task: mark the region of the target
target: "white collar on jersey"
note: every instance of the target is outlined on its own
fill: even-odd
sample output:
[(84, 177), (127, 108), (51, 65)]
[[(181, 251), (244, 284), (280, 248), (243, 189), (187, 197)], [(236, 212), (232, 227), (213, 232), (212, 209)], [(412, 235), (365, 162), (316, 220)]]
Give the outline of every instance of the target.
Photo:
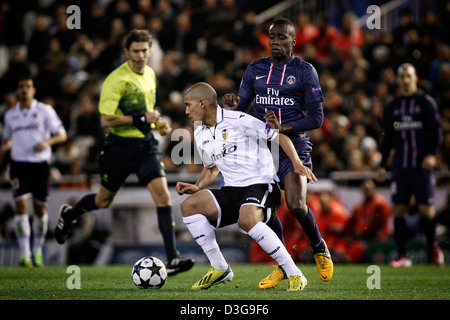
[(217, 115), (216, 119), (217, 123), (220, 123), (223, 119), (223, 115), (224, 109), (218, 105), (217, 106)]

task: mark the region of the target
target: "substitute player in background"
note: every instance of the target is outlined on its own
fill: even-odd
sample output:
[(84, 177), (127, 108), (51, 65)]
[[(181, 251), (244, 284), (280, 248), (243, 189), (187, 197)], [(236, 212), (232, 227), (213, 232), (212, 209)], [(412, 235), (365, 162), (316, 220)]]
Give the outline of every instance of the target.
[[(226, 94), (223, 98), (223, 103), (225, 107), (243, 111), (247, 111), (254, 100), (254, 116), (261, 120), (266, 121), (273, 128), (290, 137), (303, 164), (312, 169), (311, 155), (312, 145), (304, 131), (313, 130), (321, 127), (323, 120), (323, 110), (322, 106), (323, 96), (315, 68), (310, 64), (297, 58), (291, 52), (296, 43), (294, 23), (287, 19), (276, 19), (269, 29), (269, 44), (271, 51), (271, 57), (263, 58), (252, 62), (247, 68), (241, 82), (238, 97), (233, 94)], [(313, 213), (306, 203), (307, 178), (294, 172), (292, 163), (286, 154), (280, 149), (278, 176), (280, 180), (280, 186), (284, 189), (286, 202), (288, 209), (301, 225), (307, 236), (312, 247), (320, 278), (324, 281), (329, 281), (333, 274), (333, 265), (330, 254), (316, 224)], [(275, 287), (285, 276), (282, 269), (277, 266), (273, 273), (261, 281), (260, 285), (262, 289)], [(281, 224), (279, 220), (271, 226), (282, 240), (283, 233)]]
[[(195, 184), (178, 182), (176, 188), (178, 194), (193, 194), (181, 203), (183, 220), (196, 241), (202, 248), (211, 263), (211, 267), (205, 276), (192, 286), (193, 289), (203, 289), (233, 279), (233, 272), (224, 258), (216, 241), (214, 229), (238, 223), (239, 230), (253, 239), (274, 259), (282, 266), (289, 280), (289, 291), (300, 291), (306, 286), (307, 280), (294, 262), (278, 236), (265, 223), (274, 217), (281, 200), (280, 192), (276, 183), (276, 173), (271, 152), (267, 145), (268, 140), (273, 141), (278, 133), (263, 122), (245, 113), (223, 109), (217, 103), (217, 94), (211, 86), (205, 83), (197, 83), (186, 91), (185, 98), (186, 112), (193, 121), (199, 121), (203, 124), (196, 128), (194, 134), (196, 145), (204, 166), (201, 176)], [(292, 160), (295, 172), (314, 182), (317, 181), (311, 170), (302, 164), (290, 139), (280, 133), (279, 138), (280, 144)], [(221, 189), (202, 190), (214, 181), (220, 171), (224, 179), (224, 185)]]
[(110, 132), (106, 139), (99, 158), (101, 184), (99, 192), (86, 195), (72, 207), (66, 204), (61, 207), (59, 221), (55, 231), (55, 237), (60, 244), (64, 243), (68, 236), (72, 222), (86, 212), (109, 207), (120, 187), (125, 183), (126, 179), (131, 173), (135, 172), (141, 185), (146, 185), (152, 196), (157, 208), (158, 223), (164, 242), (168, 262), (166, 266), (169, 276), (190, 269), (193, 265), (193, 261), (189, 259), (182, 259), (175, 246), (175, 238), (171, 206), (171, 201), (162, 160), (162, 155), (158, 148), (158, 142), (152, 134), (151, 129), (157, 127), (161, 135), (169, 134), (171, 130), (168, 124), (159, 120), (159, 112), (154, 110), (156, 87), (155, 73), (147, 64), (151, 51), (151, 37), (148, 30), (133, 30), (127, 35), (125, 52), (128, 60), (111, 73), (105, 80), (102, 88), (99, 105), (102, 126), (109, 128)]
[(381, 168), (379, 170), (379, 179), (383, 178), (386, 172), (386, 167), (390, 166), (392, 174), (391, 183), (391, 196), (393, 205), (394, 221), (394, 237), (396, 241), (398, 253), (398, 258), (390, 263), (392, 267), (411, 266), (411, 260), (407, 258), (407, 246), (409, 238), (409, 232), (405, 218), (408, 213), (412, 195), (417, 205), (421, 216), (421, 223), (433, 264), (444, 265), (444, 256), (435, 239), (435, 223), (434, 188), (435, 180), (433, 170), (436, 164), (436, 155), (442, 140), (442, 131), (437, 104), (433, 98), (419, 91), (417, 85), (418, 78), (413, 65), (406, 63), (399, 66), (397, 73), (399, 96), (389, 103), (384, 110), (383, 119), (384, 136), (381, 144), (382, 158)]
[[(0, 152), (2, 158), (10, 150), (10, 176), (15, 204), (15, 214), (14, 218), (16, 235), (19, 244), (20, 256), (19, 265), (29, 267), (43, 265), (43, 256), (42, 251), (48, 227), (47, 200), (49, 188), (49, 163), (51, 158), (52, 146), (67, 141), (67, 134), (62, 123), (52, 106), (40, 102), (34, 99), (36, 91), (32, 77), (24, 77), (19, 80), (17, 89), (18, 103), (5, 113), (5, 124), (3, 136), (3, 141)], [(31, 227), (29, 220), (29, 202), (30, 194), (33, 198), (34, 215)], [(30, 242), (31, 232), (33, 232), (33, 247), (31, 248)]]

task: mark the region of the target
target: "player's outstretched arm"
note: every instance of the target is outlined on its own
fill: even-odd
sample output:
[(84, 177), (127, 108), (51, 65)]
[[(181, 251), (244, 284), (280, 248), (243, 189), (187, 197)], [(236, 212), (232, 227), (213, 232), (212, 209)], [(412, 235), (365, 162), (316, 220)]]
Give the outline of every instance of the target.
[(202, 173), (200, 177), (195, 184), (193, 184), (182, 182), (177, 182), (176, 187), (176, 192), (180, 195), (187, 194), (191, 194), (195, 193), (209, 185), (214, 182), (215, 179), (219, 173), (219, 170), (215, 166), (211, 168), (204, 167)]

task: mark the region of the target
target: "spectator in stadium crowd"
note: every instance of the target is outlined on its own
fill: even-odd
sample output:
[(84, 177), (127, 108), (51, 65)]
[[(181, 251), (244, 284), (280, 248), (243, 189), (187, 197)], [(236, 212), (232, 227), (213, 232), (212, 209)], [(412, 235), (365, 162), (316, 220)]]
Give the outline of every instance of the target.
[[(247, 68), (243, 76), (238, 96), (232, 93), (223, 95), (223, 103), (225, 107), (246, 112), (255, 98), (254, 115), (259, 119), (265, 121), (272, 127), (289, 136), (295, 145), (302, 162), (312, 169), (311, 157), (312, 145), (304, 131), (314, 130), (320, 128), (323, 122), (323, 96), (316, 70), (312, 65), (295, 57), (291, 52), (296, 43), (295, 32), (295, 26), (289, 19), (276, 19), (269, 29), (269, 44), (272, 56), (254, 61)], [(309, 238), (316, 262), (320, 278), (324, 281), (329, 281), (333, 273), (333, 263), (325, 242), (321, 236), (312, 211), (306, 204), (307, 185), (308, 179), (294, 172), (289, 158), (280, 149), (278, 174), (281, 188), (285, 190), (285, 194), (287, 206), (299, 223)], [(283, 271), (277, 266), (270, 276), (262, 281), (274, 286), (284, 278)], [(278, 219), (271, 226), (282, 240), (283, 236), (282, 226)]]
[(356, 21), (355, 15), (351, 12), (346, 12), (342, 19), (342, 27), (338, 35), (334, 40), (333, 46), (337, 51), (337, 53), (341, 61), (344, 63), (348, 62), (351, 58), (351, 52), (354, 47), (359, 47), (363, 45), (363, 37), (361, 27)]
[(319, 35), (314, 43), (317, 49), (317, 60), (322, 66), (326, 66), (332, 64), (335, 57), (335, 51), (334, 44), (339, 34), (339, 30), (330, 23), (329, 18), (325, 13), (319, 14), (318, 30), (319, 28)]
[[(0, 153), (3, 159), (9, 151), (10, 161), (10, 176), (15, 204), (15, 214), (14, 219), (16, 236), (19, 245), (20, 257), (19, 265), (26, 267), (43, 266), (43, 249), (48, 227), (48, 220), (47, 205), (49, 189), (49, 165), (52, 153), (52, 146), (66, 141), (67, 137), (66, 131), (62, 123), (52, 106), (45, 104), (34, 99), (36, 91), (33, 80), (30, 76), (23, 76), (18, 82), (17, 94), (19, 102), (5, 113), (3, 139)], [(29, 204), (30, 196), (32, 196), (34, 214), (32, 226), (30, 226)], [(30, 242), (31, 234), (33, 234), (32, 249)]]
[(318, 199), (320, 206), (317, 223), (321, 231), (321, 235), (326, 241), (330, 251), (335, 255), (337, 260), (343, 262), (343, 255), (339, 248), (339, 243), (342, 236), (342, 233), (349, 219), (349, 213), (344, 204), (334, 191), (327, 191), (318, 194)]
[(392, 208), (388, 200), (377, 192), (376, 184), (372, 179), (362, 181), (360, 190), (363, 196), (363, 200), (354, 206), (349, 219), (341, 235), (340, 239), (336, 245), (336, 250), (340, 252), (349, 262), (358, 263), (362, 262), (367, 256), (367, 241), (374, 241), (380, 243), (384, 243), (390, 239), (391, 231)]
[(310, 17), (308, 13), (304, 12), (300, 12), (297, 17), (296, 33), (295, 34), (296, 39), (296, 43), (293, 49), (294, 53), (302, 56), (305, 51), (305, 45), (309, 43), (313, 43), (319, 35), (319, 30), (317, 27), (310, 23)]
[(133, 30), (126, 36), (125, 50), (128, 60), (112, 72), (104, 82), (99, 103), (102, 125), (110, 129), (99, 158), (99, 167), (101, 179), (100, 190), (96, 193), (89, 194), (81, 198), (73, 207), (67, 204), (63, 205), (60, 210), (60, 217), (55, 230), (55, 236), (58, 243), (63, 244), (69, 235), (72, 223), (85, 213), (110, 206), (117, 192), (131, 173), (135, 172), (141, 185), (146, 185), (156, 203), (158, 223), (162, 235), (168, 261), (166, 265), (169, 276), (187, 270), (193, 266), (193, 261), (189, 259), (182, 259), (176, 248), (170, 195), (162, 159), (162, 155), (158, 148), (158, 142), (151, 131), (155, 127), (162, 136), (170, 133), (171, 129), (168, 124), (160, 119), (160, 113), (155, 109), (156, 81), (154, 71), (146, 64), (150, 56), (151, 44), (151, 37), (148, 30)]
[(72, 138), (69, 138), (62, 146), (62, 147), (57, 149), (55, 153), (54, 160), (54, 164), (61, 174), (73, 174), (81, 172), (80, 160), (81, 160), (80, 154), (80, 150), (75, 144)]
[(441, 118), (438, 111), (438, 106), (433, 98), (419, 91), (417, 84), (418, 77), (414, 66), (408, 63), (404, 63), (397, 69), (397, 80), (399, 87), (399, 95), (386, 106), (383, 115), (383, 121), (384, 135), (381, 147), (382, 157), (381, 166), (379, 170), (379, 179), (383, 179), (387, 168), (392, 169), (391, 185), (394, 220), (394, 236), (397, 246), (398, 258), (391, 262), (391, 266), (398, 267), (409, 266), (413, 263), (407, 256), (407, 248), (409, 237), (409, 231), (406, 222), (411, 196), (413, 196), (421, 217), (421, 225), (426, 238), (427, 247), (430, 255), (430, 260), (435, 264), (444, 265), (444, 256), (436, 240), (436, 228), (434, 198), (435, 184), (434, 169), (436, 165), (436, 156), (442, 141)]

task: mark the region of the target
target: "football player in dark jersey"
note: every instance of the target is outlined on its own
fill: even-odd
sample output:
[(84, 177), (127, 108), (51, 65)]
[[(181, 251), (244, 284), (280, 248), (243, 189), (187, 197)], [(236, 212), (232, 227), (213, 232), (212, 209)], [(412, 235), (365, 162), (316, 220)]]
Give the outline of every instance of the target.
[[(222, 100), (223, 104), (226, 108), (234, 108), (240, 111), (247, 111), (254, 100), (254, 107), (253, 116), (265, 121), (273, 128), (290, 137), (296, 149), (303, 164), (312, 169), (311, 157), (312, 145), (304, 131), (317, 129), (321, 127), (323, 120), (323, 112), (322, 101), (324, 100), (317, 73), (312, 65), (294, 56), (292, 50), (296, 42), (294, 25), (289, 19), (276, 19), (269, 29), (269, 45), (271, 52), (271, 57), (259, 59), (249, 64), (242, 79), (238, 95), (230, 94), (225, 94)], [(284, 152), (280, 149), (278, 174), (280, 185), (284, 190), (287, 207), (291, 213), (299, 222), (309, 239), (313, 250), (320, 278), (324, 281), (329, 281), (333, 274), (333, 263), (327, 247), (319, 232), (313, 213), (306, 203), (307, 186), (308, 180), (304, 177), (294, 172), (292, 163)], [(278, 266), (271, 274), (260, 282), (260, 289), (272, 288), (284, 278), (282, 269)], [(278, 219), (276, 224), (271, 225), (278, 236), (282, 238), (282, 226)]]
[(433, 98), (419, 91), (417, 85), (417, 74), (413, 65), (405, 63), (399, 66), (397, 73), (397, 80), (399, 88), (399, 96), (393, 99), (386, 107), (383, 114), (384, 137), (381, 145), (382, 161), (379, 173), (380, 179), (385, 175), (386, 168), (390, 166), (392, 174), (391, 185), (391, 193), (394, 215), (394, 237), (396, 241), (398, 252), (398, 258), (390, 263), (391, 266), (398, 267), (411, 265), (411, 260), (407, 258), (407, 246), (409, 233), (405, 218), (408, 212), (412, 195), (421, 215), (421, 225), (424, 232), (433, 263), (440, 265), (444, 264), (444, 256), (435, 239), (434, 175), (433, 170), (436, 164), (436, 155), (442, 140), (441, 123), (437, 105)]

